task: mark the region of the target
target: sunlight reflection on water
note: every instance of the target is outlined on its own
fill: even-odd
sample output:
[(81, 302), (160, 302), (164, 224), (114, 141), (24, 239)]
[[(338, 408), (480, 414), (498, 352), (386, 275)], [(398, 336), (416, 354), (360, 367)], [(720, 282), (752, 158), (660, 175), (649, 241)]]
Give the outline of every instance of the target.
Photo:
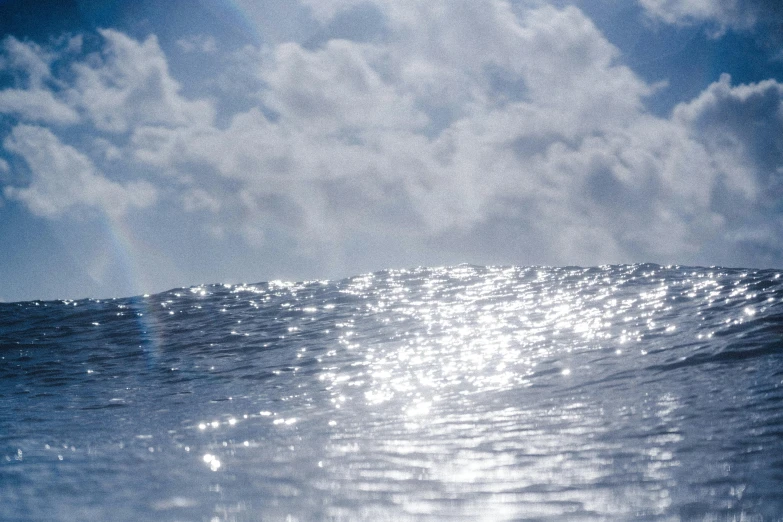
[[(781, 515), (781, 400), (779, 325), (783, 292), (776, 272), (747, 272), (636, 265), (598, 268), (495, 268), (473, 267), (387, 271), (334, 282), (206, 286), (128, 301), (84, 302), (77, 314), (70, 303), (46, 303), (48, 326), (3, 330), (9, 345), (16, 336), (31, 345), (8, 362), (18, 369), (4, 387), (6, 447), (2, 500), (29, 498), (23, 509), (0, 508), (6, 519), (116, 518), (247, 520), (258, 519), (485, 519), (553, 518), (587, 519), (743, 517)], [(141, 337), (155, 335), (158, 349), (152, 368), (126, 320), (139, 305), (154, 316)], [(47, 393), (50, 388), (74, 391), (60, 398)], [(25, 303), (29, 325), (39, 316)], [(35, 425), (14, 420), (38, 416)]]

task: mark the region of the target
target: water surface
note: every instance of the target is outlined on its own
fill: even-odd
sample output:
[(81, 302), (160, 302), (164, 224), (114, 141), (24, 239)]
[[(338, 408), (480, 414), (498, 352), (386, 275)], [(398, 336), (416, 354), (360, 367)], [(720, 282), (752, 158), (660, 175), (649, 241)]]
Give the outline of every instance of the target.
[(770, 520), (783, 518), (783, 287), (780, 271), (628, 265), (593, 268), (459, 267), (386, 271), (335, 281), (202, 286), (135, 298), (0, 304), (0, 520), (26, 520), (542, 520)]

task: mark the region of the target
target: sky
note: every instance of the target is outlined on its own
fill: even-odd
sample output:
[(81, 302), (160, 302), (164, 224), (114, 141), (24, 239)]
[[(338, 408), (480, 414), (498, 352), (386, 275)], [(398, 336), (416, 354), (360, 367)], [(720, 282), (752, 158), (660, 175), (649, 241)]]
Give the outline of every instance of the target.
[(339, 278), (382, 269), (467, 263), (487, 265), (595, 265), (644, 262), (705, 266), (783, 268), (783, 4), (776, 0), (176, 0), (170, 1), (0, 0), (0, 299), (7, 301), (138, 295), (198, 284)]

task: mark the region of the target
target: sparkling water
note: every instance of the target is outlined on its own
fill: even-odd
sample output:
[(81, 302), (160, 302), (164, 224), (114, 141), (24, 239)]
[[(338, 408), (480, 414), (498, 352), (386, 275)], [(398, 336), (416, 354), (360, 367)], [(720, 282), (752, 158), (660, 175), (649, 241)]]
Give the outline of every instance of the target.
[(460, 267), (385, 271), (336, 281), (200, 286), (134, 298), (0, 304), (0, 519), (5, 520), (586, 520), (771, 520), (783, 518), (783, 282), (780, 271), (635, 265), (589, 268)]

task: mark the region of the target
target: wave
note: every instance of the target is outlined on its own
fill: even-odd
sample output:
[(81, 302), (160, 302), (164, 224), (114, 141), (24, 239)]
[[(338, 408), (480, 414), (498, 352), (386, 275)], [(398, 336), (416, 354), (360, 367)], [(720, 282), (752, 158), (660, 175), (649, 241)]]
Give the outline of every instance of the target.
[(312, 520), (595, 519), (775, 519), (783, 517), (783, 405), (783, 282), (781, 271), (669, 266), (642, 264), (582, 268), (463, 266), (384, 271), (340, 280), (199, 286), (128, 298), (0, 304), (0, 519), (227, 520), (286, 519)]

